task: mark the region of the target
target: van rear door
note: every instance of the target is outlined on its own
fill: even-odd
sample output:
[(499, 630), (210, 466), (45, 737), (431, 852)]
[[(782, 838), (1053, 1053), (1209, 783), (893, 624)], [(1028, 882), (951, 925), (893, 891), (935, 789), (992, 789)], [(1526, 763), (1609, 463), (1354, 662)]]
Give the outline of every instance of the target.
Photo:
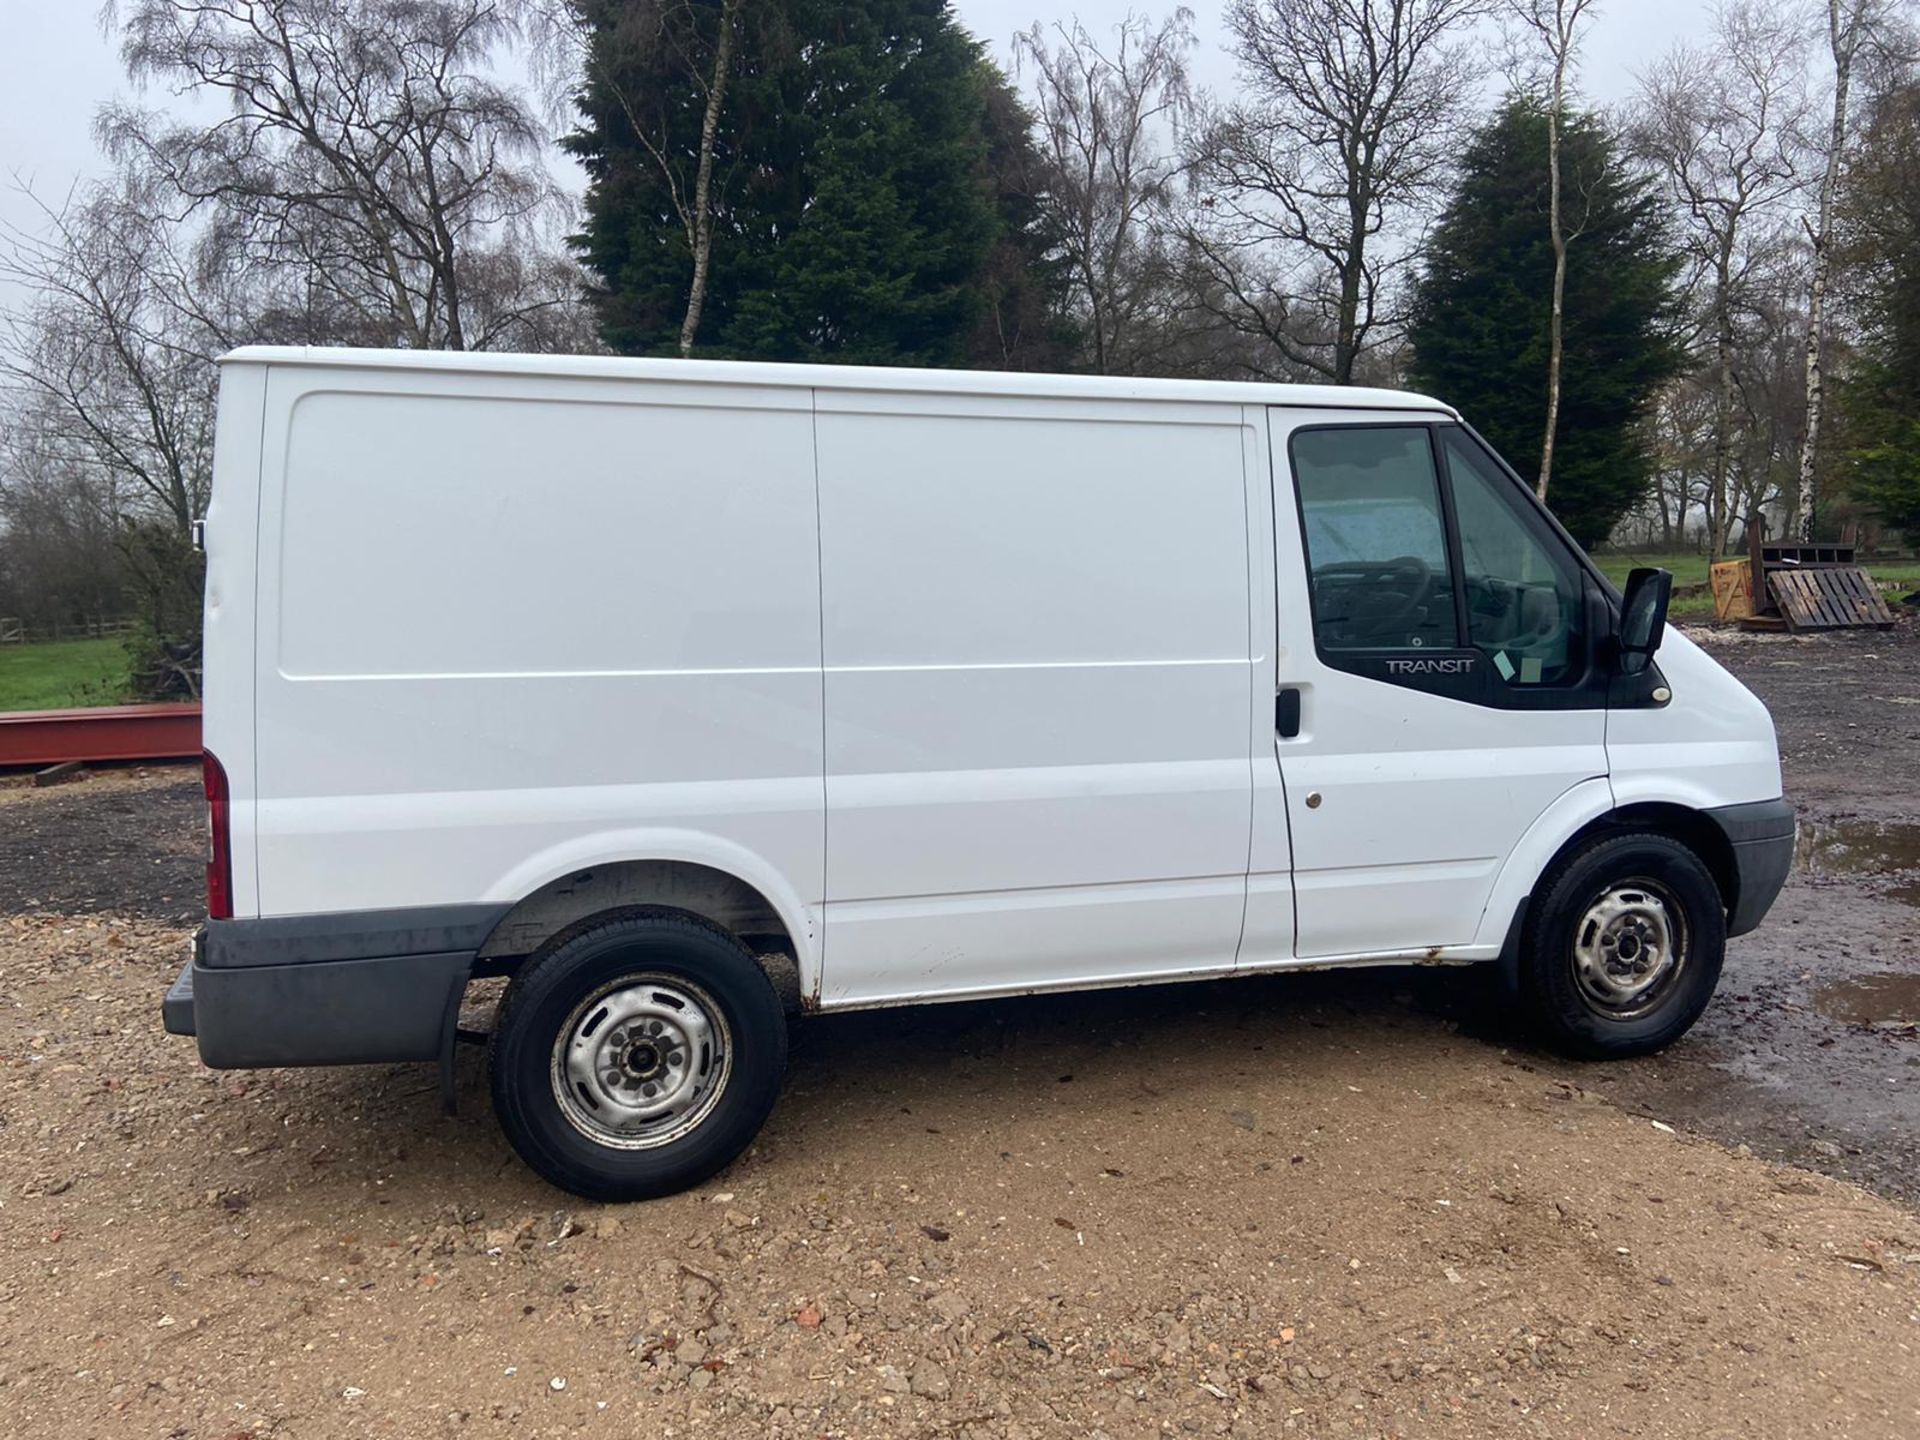
[[(1256, 825), (1291, 827), (1298, 958), (1407, 953), (1474, 943), (1499, 869), (1535, 820), (1574, 785), (1605, 781), (1606, 681), (1599, 664), (1592, 580), (1517, 481), (1462, 427), (1432, 415), (1271, 410), (1279, 634), (1275, 762), (1284, 778)], [(1264, 932), (1269, 952), (1280, 949), (1279, 929), (1249, 915), (1249, 946)], [(1283, 956), (1248, 949), (1242, 964), (1275, 963)]]

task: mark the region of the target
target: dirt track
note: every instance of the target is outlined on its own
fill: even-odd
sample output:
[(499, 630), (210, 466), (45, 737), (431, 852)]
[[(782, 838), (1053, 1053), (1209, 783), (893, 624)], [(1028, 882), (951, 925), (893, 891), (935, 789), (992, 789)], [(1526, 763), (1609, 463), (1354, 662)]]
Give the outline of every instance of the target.
[(1867, 831), (1826, 846), (1761, 933), (1736, 943), (1722, 997), (1694, 1037), (1658, 1062), (1568, 1067), (1526, 1049), (1467, 975), (1427, 972), (1282, 978), (813, 1020), (800, 1027), (788, 1093), (750, 1157), (698, 1193), (624, 1211), (581, 1206), (527, 1176), (493, 1130), (476, 1053), (463, 1055), (461, 1115), (441, 1118), (430, 1067), (213, 1076), (158, 1031), (157, 1004), (183, 943), (170, 906), (193, 893), (192, 779), (174, 771), (1, 796), (0, 961), (0, 1395), (9, 1433), (34, 1436), (659, 1435), (1130, 1437), (1169, 1434), (1910, 1436), (1920, 1431), (1920, 1218), (1894, 1202), (1762, 1157), (1792, 1155), (1913, 1200), (1919, 1045), (1892, 989), (1849, 1022), (1831, 989), (1879, 972), (1919, 974), (1900, 874), (1899, 826), (1920, 821), (1920, 636), (1728, 645), (1723, 652), (1777, 709), (1794, 797), (1815, 821), (1874, 823), (1869, 873), (1848, 871)]

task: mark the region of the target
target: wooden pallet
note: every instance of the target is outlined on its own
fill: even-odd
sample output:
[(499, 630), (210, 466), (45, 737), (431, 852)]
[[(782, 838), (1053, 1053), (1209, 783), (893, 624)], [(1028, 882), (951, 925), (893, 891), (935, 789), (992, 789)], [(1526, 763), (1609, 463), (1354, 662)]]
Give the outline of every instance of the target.
[(1804, 568), (1767, 568), (1765, 578), (1768, 595), (1793, 631), (1865, 627), (1890, 628), (1895, 621), (1886, 600), (1864, 571), (1855, 566), (1826, 564)]

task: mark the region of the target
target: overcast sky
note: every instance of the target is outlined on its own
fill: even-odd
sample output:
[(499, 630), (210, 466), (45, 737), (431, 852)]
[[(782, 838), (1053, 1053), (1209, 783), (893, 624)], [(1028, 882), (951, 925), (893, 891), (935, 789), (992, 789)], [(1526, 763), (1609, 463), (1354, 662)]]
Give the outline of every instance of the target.
[[(16, 179), (55, 205), (79, 179), (100, 173), (101, 166), (92, 138), (92, 119), (101, 103), (130, 94), (112, 43), (100, 30), (96, 0), (0, 0), (0, 160), (0, 221), (37, 231), (39, 218), (32, 203), (17, 191)], [(1585, 92), (1601, 103), (1617, 102), (1633, 90), (1635, 71), (1680, 39), (1699, 39), (1709, 25), (1710, 0), (1603, 0), (1588, 32), (1581, 76)], [(1048, 8), (1045, 0), (956, 0), (960, 19), (1004, 59), (1013, 33), (1038, 21), (1049, 23), (1078, 12), (1090, 29), (1110, 26), (1130, 8), (1165, 13), (1139, 0), (1090, 0)], [(1222, 52), (1221, 0), (1201, 0), (1193, 5), (1201, 47), (1194, 58), (1195, 80), (1217, 90), (1232, 86), (1233, 62)], [(152, 105), (192, 103), (150, 93), (142, 99)]]

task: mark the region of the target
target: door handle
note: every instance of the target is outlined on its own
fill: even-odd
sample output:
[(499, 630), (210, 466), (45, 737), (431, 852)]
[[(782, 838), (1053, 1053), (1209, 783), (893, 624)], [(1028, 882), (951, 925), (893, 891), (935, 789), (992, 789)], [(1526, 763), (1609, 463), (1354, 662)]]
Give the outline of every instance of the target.
[(1301, 693), (1298, 688), (1288, 687), (1279, 690), (1276, 697), (1275, 718), (1275, 727), (1280, 738), (1294, 738), (1299, 735), (1301, 723)]

